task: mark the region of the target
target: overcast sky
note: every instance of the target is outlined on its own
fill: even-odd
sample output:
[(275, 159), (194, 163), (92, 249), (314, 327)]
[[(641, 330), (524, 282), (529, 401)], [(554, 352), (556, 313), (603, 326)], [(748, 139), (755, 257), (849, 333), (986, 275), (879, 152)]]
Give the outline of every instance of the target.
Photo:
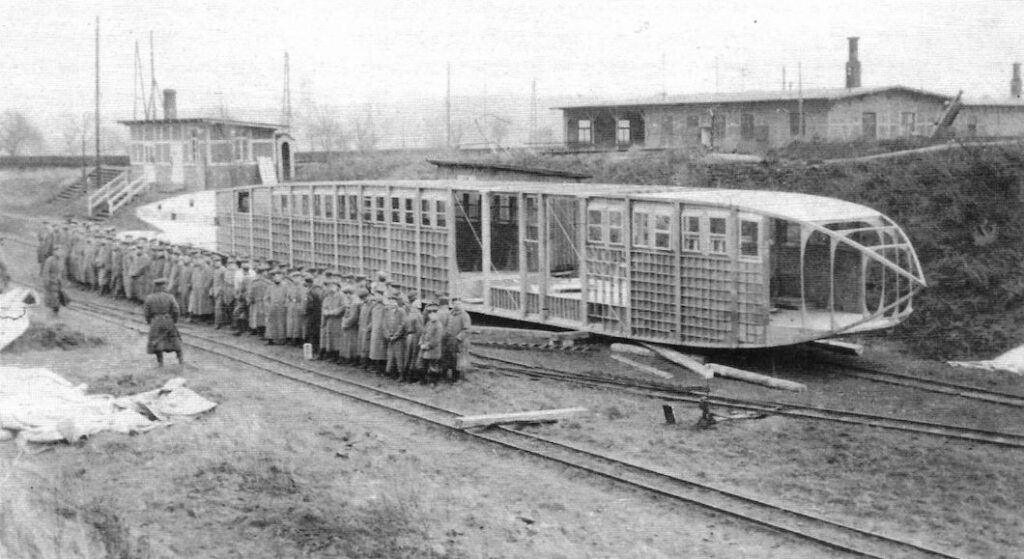
[(956, 2), (788, 1), (476, 0), (271, 1), (249, 0), (163, 1), (3, 0), (0, 4), (0, 77), (0, 109), (19, 108), (38, 118), (93, 110), (94, 18), (100, 16), (103, 119), (132, 117), (135, 40), (141, 43), (148, 85), (149, 31), (154, 31), (158, 86), (178, 89), (179, 111), (191, 115), (223, 104), (252, 118), (256, 109), (265, 120), (280, 121), (284, 51), (290, 52), (293, 103), (345, 104), (445, 97), (445, 64), (452, 64), (454, 95), (530, 95), (531, 79), (537, 79), (538, 95), (587, 95), (611, 99), (670, 93), (740, 89), (780, 89), (784, 65), (788, 81), (796, 81), (799, 62), (805, 87), (842, 87), (847, 49), (846, 36), (859, 35), (864, 86), (902, 84), (951, 94), (962, 88), (967, 96), (1008, 96), (1012, 61), (1024, 60), (1024, 2), (960, 0)]

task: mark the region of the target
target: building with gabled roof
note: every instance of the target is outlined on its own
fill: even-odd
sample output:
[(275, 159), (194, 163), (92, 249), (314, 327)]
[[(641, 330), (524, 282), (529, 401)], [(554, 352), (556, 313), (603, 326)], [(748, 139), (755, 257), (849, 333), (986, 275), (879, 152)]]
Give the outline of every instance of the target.
[(620, 102), (580, 104), (561, 107), (567, 148), (578, 150), (599, 150), (641, 148), (705, 147), (719, 151), (758, 153), (782, 147), (793, 141), (839, 141), (887, 139), (932, 134), (935, 123), (952, 96), (899, 85), (863, 88), (860, 83), (860, 62), (857, 58), (857, 37), (850, 40), (850, 58), (846, 65), (846, 88), (806, 89), (790, 88), (774, 91), (752, 91), (664, 96)]

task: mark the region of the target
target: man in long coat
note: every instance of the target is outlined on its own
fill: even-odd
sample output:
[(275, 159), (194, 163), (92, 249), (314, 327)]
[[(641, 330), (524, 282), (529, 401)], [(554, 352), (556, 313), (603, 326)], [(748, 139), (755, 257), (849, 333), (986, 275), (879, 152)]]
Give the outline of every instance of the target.
[(181, 338), (176, 326), (180, 311), (176, 299), (165, 291), (166, 279), (162, 278), (155, 278), (154, 283), (156, 291), (148, 296), (143, 304), (143, 312), (146, 322), (150, 325), (147, 344), (147, 353), (155, 354), (158, 366), (163, 366), (163, 352), (175, 352), (179, 363), (184, 365)]
[(375, 371), (380, 374), (384, 373), (387, 359), (386, 344), (386, 340), (384, 332), (384, 304), (382, 295), (378, 294), (374, 296), (375, 302), (371, 309), (371, 325), (369, 351), (369, 358)]
[(190, 318), (190, 310), (192, 267), (192, 260), (190, 254), (182, 254), (179, 259), (179, 263), (176, 269), (176, 276), (174, 280), (174, 294), (179, 304), (180, 309), (183, 315)]
[(122, 275), (124, 296), (128, 300), (132, 300), (134, 296), (134, 290), (135, 288), (133, 278), (131, 274), (134, 268), (134, 264), (138, 254), (137, 250), (129, 243), (124, 249), (124, 255), (122, 261)]
[(424, 329), (424, 319), (421, 310), (421, 301), (417, 299), (410, 303), (405, 325), (406, 333), (406, 352), (402, 366), (402, 373), (401, 380), (411, 382), (415, 382), (421, 373), (418, 363), (420, 338)]
[(313, 283), (312, 277), (304, 277), (303, 279), (307, 292), (304, 314), (304, 341), (311, 344), (315, 355), (319, 355), (320, 345), (320, 330), (322, 319), (323, 289), (322, 287)]
[(375, 298), (371, 293), (363, 298), (358, 321), (358, 356), (360, 360), (360, 364), (364, 367), (370, 367), (370, 351), (372, 327), (372, 311), (376, 304)]
[(215, 321), (217, 329), (231, 325), (233, 316), (232, 312), (235, 303), (236, 295), (234, 276), (237, 269), (237, 264), (233, 260), (228, 262), (227, 268), (223, 268), (221, 286), (216, 290), (215, 307)]
[(207, 256), (200, 260), (201, 263), (199, 267), (198, 281), (193, 284), (193, 289), (197, 294), (196, 303), (196, 314), (203, 320), (207, 321), (211, 320), (214, 311), (213, 296), (213, 280), (214, 274), (211, 257)]
[(240, 261), (241, 269), (236, 276), (235, 304), (232, 310), (232, 315), (236, 337), (249, 330), (249, 305), (248, 294), (252, 279), (249, 273), (249, 263)]
[(106, 237), (100, 238), (100, 245), (95, 258), (94, 265), (96, 272), (96, 277), (97, 289), (101, 295), (108, 292), (110, 284), (112, 252), (111, 240)]
[(319, 358), (324, 359), (339, 359), (339, 355), (343, 314), (345, 310), (342, 296), (338, 291), (338, 282), (334, 279), (329, 279), (324, 282), (327, 290), (322, 302), (319, 348)]
[(469, 329), (472, 324), (468, 313), (464, 310), (462, 301), (458, 298), (451, 298), (452, 309), (444, 329), (442, 368), (442, 373), (450, 370), (452, 374), (452, 380), (458, 380), (461, 374), (468, 372), (459, 370), (458, 363), (461, 357), (464, 361), (468, 361), (469, 345)]
[(405, 359), (406, 347), (406, 312), (399, 305), (399, 297), (388, 297), (385, 302), (382, 321), (383, 336), (386, 344), (386, 357), (385, 374), (396, 377), (401, 376), (403, 372), (402, 365)]
[(288, 286), (286, 320), (286, 338), (294, 345), (299, 345), (305, 338), (305, 315), (308, 292), (301, 272), (294, 272), (291, 274), (292, 282)]
[(359, 348), (360, 319), (362, 308), (366, 298), (366, 290), (360, 290), (358, 294), (353, 292), (353, 286), (347, 284), (343, 290), (346, 301), (345, 309), (341, 325), (341, 340), (340, 361), (347, 363), (352, 363), (360, 357)]
[(253, 333), (261, 335), (265, 332), (266, 324), (266, 308), (264, 299), (266, 291), (270, 284), (266, 277), (267, 268), (261, 267), (256, 278), (253, 279), (250, 285), (247, 296), (249, 305), (249, 326)]
[(41, 280), (43, 292), (44, 306), (52, 310), (54, 317), (58, 316), (59, 309), (62, 304), (62, 294), (64, 283), (65, 269), (64, 248), (60, 246), (56, 246), (53, 252), (44, 263), (41, 275)]
[(135, 256), (132, 262), (131, 278), (132, 290), (131, 299), (143, 301), (149, 293), (146, 283), (146, 275), (148, 272), (151, 261), (146, 249), (140, 244), (135, 251)]
[(111, 244), (109, 291), (112, 297), (117, 298), (122, 297), (123, 287), (123, 276), (124, 246), (122, 242), (114, 240)]
[(46, 260), (53, 252), (55, 237), (55, 230), (52, 223), (46, 221), (44, 229), (40, 231), (38, 235), (37, 256), (37, 260), (41, 270)]
[(425, 379), (435, 383), (439, 370), (438, 362), (442, 355), (442, 346), (444, 329), (437, 314), (438, 308), (436, 304), (427, 304), (427, 320), (420, 341), (420, 357), (424, 362), (424, 366), (427, 372)]
[(212, 287), (214, 306), (214, 321), (215, 329), (220, 329), (227, 321), (227, 319), (230, 315), (230, 310), (225, 314), (223, 295), (224, 293), (224, 285), (229, 281), (226, 276), (227, 269), (224, 266), (223, 260), (219, 257), (213, 257), (213, 272)]
[(280, 270), (273, 273), (273, 284), (268, 287), (264, 296), (264, 301), (267, 311), (266, 331), (265, 335), (268, 345), (272, 345), (276, 343), (283, 344), (286, 338), (287, 296), (288, 288), (283, 281), (283, 274)]

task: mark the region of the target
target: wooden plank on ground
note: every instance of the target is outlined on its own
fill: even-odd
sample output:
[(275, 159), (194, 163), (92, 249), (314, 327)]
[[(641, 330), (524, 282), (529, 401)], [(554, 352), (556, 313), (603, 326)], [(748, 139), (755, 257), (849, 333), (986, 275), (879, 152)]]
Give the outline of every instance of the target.
[(585, 408), (577, 407), (572, 408), (532, 411), (458, 417), (454, 421), (454, 427), (460, 429), (496, 425), (508, 423), (529, 423), (553, 421), (581, 415), (589, 411)]
[(776, 378), (719, 364), (708, 364), (706, 367), (712, 370), (716, 376), (758, 384), (772, 388), (800, 392), (806, 390), (806, 385), (791, 381)]
[(834, 340), (817, 340), (810, 343), (811, 345), (824, 350), (842, 354), (859, 356), (863, 354), (864, 350), (864, 345)]
[(653, 356), (654, 354), (651, 350), (637, 345), (617, 343), (611, 343), (610, 350), (614, 353), (628, 353), (636, 355)]
[(645, 372), (647, 372), (663, 378), (669, 379), (674, 378), (672, 374), (642, 363), (637, 362), (621, 356), (612, 354), (611, 357), (615, 360)]
[(668, 348), (652, 344), (645, 344), (643, 345), (653, 352), (669, 361), (689, 370), (707, 379), (712, 378), (716, 374), (701, 361), (696, 358)]

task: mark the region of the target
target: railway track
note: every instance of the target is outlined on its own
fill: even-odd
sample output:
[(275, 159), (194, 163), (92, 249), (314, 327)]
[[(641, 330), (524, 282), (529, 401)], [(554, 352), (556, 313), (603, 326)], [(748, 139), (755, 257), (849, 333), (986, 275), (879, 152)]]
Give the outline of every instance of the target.
[(833, 360), (821, 359), (821, 363), (836, 367), (844, 375), (874, 382), (900, 386), (995, 404), (1024, 408), (1024, 396), (1016, 394), (1002, 392), (979, 387), (944, 381), (913, 376), (877, 367), (875, 368)]
[[(829, 552), (829, 556), (839, 555), (874, 558), (955, 558), (945, 552), (717, 488), (676, 474), (538, 435), (501, 427), (478, 431), (456, 430), (452, 422), (460, 413), (389, 390), (340, 376), (340, 369), (334, 366), (335, 374), (261, 352), (221, 338), (232, 338), (229, 334), (220, 335), (205, 329), (186, 325), (181, 328), (183, 342), (194, 348), (283, 378), (390, 411), (475, 440), (502, 447), (574, 471), (582, 472), (677, 503), (696, 506), (716, 514), (741, 520), (792, 539), (814, 544)], [(88, 301), (80, 295), (71, 308), (104, 321), (140, 332), (145, 331), (145, 325), (139, 316), (130, 310)]]
[(488, 365), (492, 370), (505, 371), (511, 374), (571, 382), (597, 387), (614, 388), (649, 398), (697, 404), (706, 399), (711, 404), (726, 408), (806, 419), (820, 420), (951, 438), (973, 443), (989, 444), (1013, 448), (1024, 448), (1024, 435), (971, 428), (967, 427), (820, 407), (776, 402), (769, 402), (709, 395), (700, 387), (670, 387), (663, 385), (647, 383), (632, 383), (577, 374), (571, 372), (539, 367), (513, 360), (474, 352), (474, 356), (499, 365)]

